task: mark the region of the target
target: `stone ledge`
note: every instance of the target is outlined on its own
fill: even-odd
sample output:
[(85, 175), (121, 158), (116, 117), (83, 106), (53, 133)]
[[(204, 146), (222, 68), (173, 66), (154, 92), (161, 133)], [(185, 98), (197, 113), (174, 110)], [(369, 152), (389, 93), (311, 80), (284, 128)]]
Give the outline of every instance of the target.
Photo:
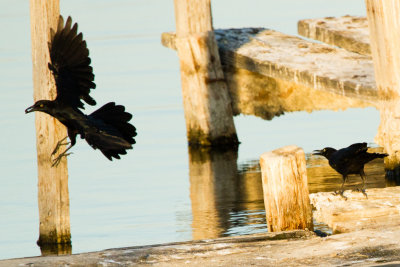
[(349, 16), (335, 17), (331, 17), (312, 19), (306, 19), (298, 22), (298, 33), (303, 36), (309, 38), (320, 41), (325, 43), (343, 48), (350, 51), (369, 56), (371, 55), (369, 35), (368, 22), (366, 17)]
[[(285, 81), (289, 81), (312, 88), (348, 97), (371, 101), (375, 101), (377, 94), (372, 61), (370, 57), (327, 45), (310, 42), (297, 37), (288, 35), (272, 30), (260, 28), (242, 28), (236, 29), (215, 30), (215, 34), (219, 47), (222, 64), (234, 69), (244, 69), (255, 73)], [(162, 33), (162, 44), (173, 49), (175, 48), (174, 41), (175, 33)]]

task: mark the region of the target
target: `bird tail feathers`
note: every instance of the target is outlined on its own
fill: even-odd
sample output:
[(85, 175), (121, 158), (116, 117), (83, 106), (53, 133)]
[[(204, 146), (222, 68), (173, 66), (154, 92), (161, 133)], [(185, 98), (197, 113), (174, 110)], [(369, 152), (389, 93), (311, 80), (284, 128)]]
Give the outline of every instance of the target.
[(121, 105), (117, 105), (113, 102), (109, 102), (91, 114), (89, 116), (96, 120), (102, 121), (103, 125), (101, 126), (100, 133), (90, 133), (86, 134), (85, 138), (90, 145), (94, 148), (99, 148), (104, 155), (112, 161), (112, 157), (119, 159), (119, 154), (126, 154), (126, 149), (131, 149), (136, 142), (134, 138), (137, 135), (136, 128), (129, 122), (133, 115), (125, 111), (125, 107)]
[(376, 158), (383, 158), (389, 156), (389, 154), (383, 153), (370, 153), (371, 155), (371, 157)]

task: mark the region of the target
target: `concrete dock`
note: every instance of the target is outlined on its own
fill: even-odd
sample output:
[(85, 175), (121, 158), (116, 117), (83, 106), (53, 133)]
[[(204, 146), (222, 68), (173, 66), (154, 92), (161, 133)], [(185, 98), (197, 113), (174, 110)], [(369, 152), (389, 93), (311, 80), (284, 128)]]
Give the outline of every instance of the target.
[(39, 266), (43, 267), (64, 266), (189, 266), (333, 266), (389, 266), (389, 264), (400, 264), (400, 225), (395, 226), (361, 230), (356, 232), (333, 235), (326, 237), (320, 237), (311, 232), (305, 231), (297, 231), (278, 233), (272, 233), (197, 241), (138, 247), (133, 247), (105, 250), (97, 252), (85, 253), (68, 256), (54, 256), (14, 259), (0, 261), (0, 267), (27, 266)]

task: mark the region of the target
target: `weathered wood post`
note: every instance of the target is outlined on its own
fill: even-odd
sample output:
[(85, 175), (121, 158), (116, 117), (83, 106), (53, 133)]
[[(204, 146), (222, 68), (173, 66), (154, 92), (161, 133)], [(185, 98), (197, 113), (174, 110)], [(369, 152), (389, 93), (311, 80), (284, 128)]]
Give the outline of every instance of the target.
[[(42, 247), (59, 244), (70, 244), (71, 240), (70, 229), (67, 162), (65, 157), (57, 167), (52, 168), (50, 157), (52, 150), (55, 148), (57, 141), (66, 136), (66, 129), (55, 119), (41, 112), (35, 112), (36, 137), (37, 149), (38, 175), (38, 198), (40, 225), (39, 228), (40, 233), (38, 243)], [(32, 51), (33, 73), (34, 101), (41, 99), (55, 99), (56, 93), (54, 80), (48, 68), (49, 57), (48, 44), (51, 27), (55, 29), (59, 18), (59, 0), (30, 0), (31, 26)]]
[(211, 146), (231, 145), (232, 144), (237, 145), (238, 141), (234, 124), (230, 97), (228, 91), (221, 65), (218, 49), (212, 26), (211, 5), (210, 0), (174, 0), (175, 7), (176, 27), (176, 45), (180, 62), (182, 90), (188, 141), (190, 145)]
[(260, 158), (264, 195), (264, 199), (268, 229), (271, 232), (301, 229), (306, 229), (313, 230), (312, 211), (309, 195), (307, 180), (306, 164), (304, 151), (300, 148), (296, 146), (287, 146), (276, 150), (262, 154)]
[(370, 34), (371, 51), (374, 65), (375, 77), (378, 89), (378, 93), (381, 101), (380, 110), (381, 123), (375, 141), (382, 146), (389, 155), (385, 160), (385, 167), (388, 171), (387, 173), (389, 177), (400, 178), (400, 2), (397, 0), (365, 0)]

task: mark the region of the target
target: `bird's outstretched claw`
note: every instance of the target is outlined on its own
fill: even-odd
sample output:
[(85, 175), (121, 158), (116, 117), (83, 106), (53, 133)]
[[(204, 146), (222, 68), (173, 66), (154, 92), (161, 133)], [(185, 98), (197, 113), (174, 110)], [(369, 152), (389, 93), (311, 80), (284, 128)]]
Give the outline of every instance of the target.
[(51, 154), (51, 156), (55, 155), (61, 146), (65, 145), (69, 145), (71, 143), (69, 142), (64, 143), (62, 142), (66, 140), (68, 136), (65, 137), (59, 141), (57, 142), (56, 146)]
[(58, 157), (53, 160), (53, 163), (51, 167), (57, 167), (61, 161), (61, 160), (63, 157), (67, 157), (69, 155), (74, 153), (71, 152), (69, 153), (63, 153), (58, 156)]

